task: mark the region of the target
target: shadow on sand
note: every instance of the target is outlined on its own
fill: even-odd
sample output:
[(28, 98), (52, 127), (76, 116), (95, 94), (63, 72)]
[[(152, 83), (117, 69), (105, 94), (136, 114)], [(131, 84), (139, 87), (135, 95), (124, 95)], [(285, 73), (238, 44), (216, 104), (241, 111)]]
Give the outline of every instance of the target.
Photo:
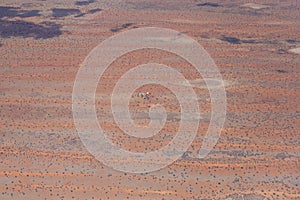
[(112, 32), (118, 32), (124, 29), (128, 28), (134, 24), (132, 23), (127, 23), (120, 26), (121, 27), (116, 27), (111, 29)]
[(84, 1), (77, 1), (76, 0), (75, 5), (80, 6), (85, 6), (95, 2), (95, 0), (88, 0)]
[(53, 8), (52, 11), (52, 16), (56, 18), (65, 17), (72, 15), (77, 15), (81, 14), (80, 10), (78, 9), (73, 9), (57, 8)]
[(62, 34), (61, 30), (62, 26), (53, 22), (47, 22), (47, 21), (39, 23), (35, 23), (26, 21), (19, 19), (12, 19), (17, 17), (22, 19), (32, 17), (37, 17), (41, 15), (39, 10), (23, 10), (18, 7), (0, 7), (0, 37), (4, 38), (17, 37), (21, 37), (26, 38), (31, 37), (37, 39), (44, 39), (56, 37)]
[(217, 3), (207, 2), (205, 3), (200, 3), (196, 4), (197, 6), (202, 7), (218, 7), (222, 6)]
[(39, 10), (22, 10), (18, 7), (4, 7), (0, 6), (0, 18), (5, 18), (3, 17), (12, 18), (16, 17), (25, 18), (38, 16), (42, 16), (39, 14)]
[(60, 30), (62, 26), (54, 23), (52, 22), (43, 22), (39, 24), (37, 24), (30, 22), (19, 20), (12, 21), (4, 20), (0, 20), (0, 35), (2, 38), (19, 37), (27, 38), (30, 37), (37, 39), (44, 39), (56, 37), (62, 34), (62, 31)]

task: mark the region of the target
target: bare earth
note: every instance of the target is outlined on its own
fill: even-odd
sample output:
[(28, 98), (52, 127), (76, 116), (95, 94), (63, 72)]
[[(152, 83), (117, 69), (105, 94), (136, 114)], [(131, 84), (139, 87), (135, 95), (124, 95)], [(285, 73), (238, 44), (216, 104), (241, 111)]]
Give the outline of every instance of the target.
[[(209, 2), (189, 0), (144, 1), (136, 0), (113, 1), (85, 0), (74, 1), (46, 0), (8, 0), (0, 2), (0, 154), (0, 199), (185, 199), (232, 199), (236, 200), (291, 199), (300, 199), (300, 92), (299, 88), (300, 76), (300, 13), (300, 2), (295, 0), (279, 1), (218, 1)], [(171, 91), (156, 85), (148, 85), (136, 91), (129, 105), (136, 123), (148, 124), (148, 106), (159, 103), (165, 106), (168, 113), (168, 120), (161, 133), (147, 140), (130, 137), (122, 132), (113, 121), (110, 109), (110, 96), (115, 83), (122, 74), (137, 65), (149, 62), (162, 63), (177, 69), (191, 82), (198, 97), (202, 117), (197, 136), (186, 154), (173, 164), (161, 170), (145, 174), (134, 174), (119, 172), (107, 167), (91, 155), (83, 145), (76, 131), (72, 116), (72, 92), (76, 73), (84, 59), (95, 46), (105, 39), (126, 30), (149, 26), (169, 28), (182, 32), (199, 42), (210, 54), (219, 68), (225, 82), (227, 97), (227, 117), (220, 139), (211, 153), (204, 159), (195, 158), (209, 124), (210, 102), (209, 94), (199, 74), (183, 59), (170, 53), (147, 49), (127, 54), (116, 60), (105, 73), (98, 85), (96, 97), (96, 106), (99, 122), (107, 132), (108, 137), (118, 146), (131, 151), (151, 151), (166, 145), (176, 133), (180, 117), (179, 103)], [(151, 95), (148, 100), (137, 97), (138, 92), (150, 91)], [(212, 80), (212, 84), (219, 84)]]

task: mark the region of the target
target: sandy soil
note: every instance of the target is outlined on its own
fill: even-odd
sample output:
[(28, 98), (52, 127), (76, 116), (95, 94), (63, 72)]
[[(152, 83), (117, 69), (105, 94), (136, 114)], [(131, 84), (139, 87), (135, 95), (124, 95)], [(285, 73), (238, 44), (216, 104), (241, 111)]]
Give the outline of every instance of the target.
[(268, 8), (269, 6), (259, 4), (253, 3), (247, 3), (242, 6), (246, 7), (259, 10), (260, 9)]
[(289, 49), (289, 51), (296, 54), (300, 54), (300, 47), (296, 48)]
[[(0, 199), (217, 199), (300, 199), (300, 181), (299, 88), (300, 66), (299, 47), (300, 43), (299, 2), (291, 0), (287, 1), (257, 1), (246, 6), (244, 1), (223, 1), (205, 2), (189, 0), (145, 1), (132, 0), (120, 1), (67, 0), (27, 1), (14, 0), (0, 2), (0, 128)], [(151, 151), (167, 144), (176, 133), (180, 111), (178, 102), (175, 97), (169, 90), (151, 85), (137, 90), (130, 103), (130, 108), (137, 123), (144, 124), (148, 122), (147, 111), (148, 106), (159, 103), (165, 106), (168, 113), (168, 120), (162, 132), (151, 139), (145, 140), (130, 137), (122, 132), (115, 123), (110, 112), (110, 97), (114, 84), (123, 73), (139, 64), (155, 61), (171, 66), (179, 70), (192, 83), (199, 98), (199, 105), (203, 114), (200, 128), (194, 142), (183, 157), (171, 165), (159, 171), (146, 174), (134, 174), (118, 172), (107, 167), (93, 157), (85, 148), (79, 138), (74, 125), (72, 115), (72, 91), (76, 73), (84, 59), (95, 46), (108, 37), (123, 31), (135, 28), (150, 26), (170, 28), (186, 34), (196, 40), (209, 52), (219, 68), (225, 82), (227, 97), (227, 119), (220, 138), (212, 152), (205, 159), (196, 159), (194, 155), (200, 147), (210, 119), (210, 101), (209, 94), (199, 74), (184, 60), (172, 54), (153, 50), (144, 50), (130, 53), (116, 60), (104, 74), (104, 78), (100, 80), (96, 96), (96, 106), (99, 122), (107, 132), (108, 136), (116, 145), (131, 151)], [(149, 100), (140, 99), (136, 94), (143, 91), (152, 91)], [(212, 80), (210, 84), (219, 84)]]

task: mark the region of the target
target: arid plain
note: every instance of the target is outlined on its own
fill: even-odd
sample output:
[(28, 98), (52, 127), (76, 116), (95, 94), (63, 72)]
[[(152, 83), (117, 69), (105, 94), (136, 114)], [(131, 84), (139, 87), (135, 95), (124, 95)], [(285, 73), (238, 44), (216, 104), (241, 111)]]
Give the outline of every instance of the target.
[[(161, 1), (155, 0), (145, 1), (133, 0), (115, 1), (85, 0), (71, 1), (47, 0), (33, 1), (8, 0), (0, 2), (0, 170), (0, 199), (187, 199), (225, 199), (229, 200), (300, 199), (300, 92), (299, 88), (300, 76), (300, 2), (295, 0), (277, 1), (221, 1), (171, 0)], [(227, 110), (226, 121), (217, 144), (207, 157), (200, 159), (196, 158), (197, 151), (200, 147), (210, 119), (210, 96), (201, 77), (187, 61), (171, 53), (148, 49), (132, 52), (117, 59), (104, 74), (99, 83), (96, 95), (96, 106), (99, 123), (107, 133), (108, 137), (118, 146), (131, 151), (151, 151), (166, 145), (176, 134), (180, 118), (179, 103), (172, 92), (165, 88), (155, 85), (149, 85), (139, 88), (132, 97), (130, 103), (133, 119), (139, 124), (148, 124), (148, 106), (158, 103), (166, 107), (168, 115), (167, 122), (160, 133), (149, 139), (141, 139), (130, 137), (121, 131), (115, 123), (110, 110), (110, 97), (115, 84), (123, 73), (140, 64), (151, 62), (156, 62), (171, 66), (181, 72), (192, 85), (198, 97), (198, 102), (202, 117), (196, 138), (185, 154), (178, 160), (169, 166), (158, 171), (144, 174), (135, 174), (119, 172), (107, 167), (91, 155), (80, 140), (75, 128), (72, 112), (72, 92), (77, 71), (90, 51), (106, 38), (127, 30), (143, 27), (159, 27), (173, 29), (189, 36), (200, 43), (212, 57), (219, 69), (225, 84), (227, 99)], [(148, 98), (141, 98), (136, 94), (147, 91), (151, 93)], [(211, 82), (217, 86), (218, 82)]]

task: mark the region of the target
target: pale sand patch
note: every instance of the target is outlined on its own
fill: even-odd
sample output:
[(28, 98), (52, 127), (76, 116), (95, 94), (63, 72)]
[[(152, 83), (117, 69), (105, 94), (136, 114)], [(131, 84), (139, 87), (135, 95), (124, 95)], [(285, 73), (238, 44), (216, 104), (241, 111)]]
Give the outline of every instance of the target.
[(189, 80), (189, 84), (185, 83), (173, 83), (173, 85), (178, 85), (183, 86), (190, 87), (190, 86), (195, 88), (208, 89), (208, 87), (213, 89), (214, 88), (229, 87), (235, 85), (234, 81), (224, 80), (224, 78), (222, 83), (220, 80), (213, 78), (207, 78), (206, 81), (208, 82), (205, 82), (205, 80), (200, 78), (201, 79), (197, 79)]
[(244, 4), (241, 6), (246, 7), (258, 10), (261, 9), (268, 8), (269, 6), (259, 4), (253, 3), (248, 3)]
[(289, 52), (297, 54), (300, 54), (300, 47), (295, 48), (291, 49), (290, 48)]
[(223, 80), (223, 84), (222, 82), (219, 81), (221, 80), (211, 78), (210, 79), (206, 79), (207, 82), (204, 81), (204, 79), (197, 79), (191, 80), (189, 81), (192, 86), (195, 87), (201, 88), (203, 89), (207, 89), (208, 87), (211, 88), (219, 88), (223, 86), (226, 87), (228, 87), (234, 84), (232, 82), (227, 80)]
[(197, 20), (182, 19), (171, 19), (166, 21), (171, 22), (178, 23), (189, 24), (208, 24), (208, 22)]
[(183, 44), (189, 44), (195, 42), (191, 40), (186, 38), (181, 37), (177, 38), (171, 37), (154, 37), (152, 38), (147, 38), (147, 40), (150, 40), (154, 42), (175, 42)]

